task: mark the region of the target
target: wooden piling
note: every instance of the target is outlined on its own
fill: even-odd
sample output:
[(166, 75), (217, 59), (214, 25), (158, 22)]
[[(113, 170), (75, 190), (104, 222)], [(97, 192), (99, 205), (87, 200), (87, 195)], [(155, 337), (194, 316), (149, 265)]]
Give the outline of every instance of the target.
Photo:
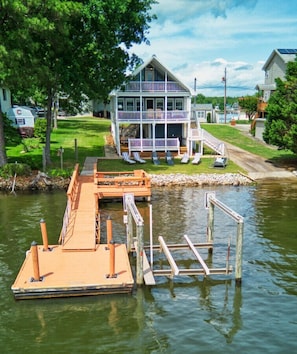
[(109, 245), (112, 240), (112, 221), (110, 217), (111, 216), (109, 216), (106, 222), (107, 234), (107, 244)]
[(108, 245), (109, 246), (110, 254), (110, 268), (109, 277), (111, 278), (115, 277), (116, 273), (115, 275), (115, 242), (112, 240), (111, 240)]
[(49, 250), (48, 243), (48, 238), (46, 224), (44, 220), (42, 218), (40, 221), (41, 232), (42, 234), (43, 245), (43, 249), (44, 251), (48, 251)]
[(33, 281), (40, 281), (39, 261), (38, 256), (38, 249), (37, 244), (34, 240), (31, 244), (32, 261), (33, 269)]
[(242, 258), (243, 238), (243, 221), (239, 221), (238, 223), (237, 230), (236, 252), (235, 277), (236, 285), (241, 285), (242, 277)]

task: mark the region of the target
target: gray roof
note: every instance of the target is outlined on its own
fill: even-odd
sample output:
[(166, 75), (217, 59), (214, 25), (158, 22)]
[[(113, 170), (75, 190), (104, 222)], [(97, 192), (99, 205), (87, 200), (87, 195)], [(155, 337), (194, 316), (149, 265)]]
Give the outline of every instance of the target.
[(282, 59), (284, 63), (287, 63), (295, 60), (297, 52), (297, 49), (274, 49), (273, 51), (265, 63), (262, 69), (265, 71), (268, 66), (274, 57), (275, 56), (277, 55), (278, 56)]
[(195, 110), (213, 110), (213, 105), (211, 104), (192, 104), (192, 109)]

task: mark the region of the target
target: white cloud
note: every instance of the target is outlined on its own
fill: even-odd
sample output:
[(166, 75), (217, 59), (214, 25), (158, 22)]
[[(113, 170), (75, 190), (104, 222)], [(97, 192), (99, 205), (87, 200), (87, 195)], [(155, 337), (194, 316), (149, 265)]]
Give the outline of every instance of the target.
[(291, 1), (272, 3), (268, 0), (159, 0), (159, 4), (154, 6), (154, 10), (158, 16), (158, 20), (152, 24), (148, 38), (151, 43), (150, 47), (145, 45), (135, 46), (132, 50), (144, 60), (155, 54), (161, 62), (183, 80), (188, 86), (193, 88), (195, 76), (197, 80), (197, 90), (206, 95), (223, 95), (223, 85), (221, 81), (226, 66), (227, 70), (227, 81), (229, 94), (235, 96), (255, 93), (254, 86), (264, 81), (264, 73), (262, 69), (264, 63), (275, 48), (296, 48), (297, 19), (295, 15), (297, 11), (297, 2)]

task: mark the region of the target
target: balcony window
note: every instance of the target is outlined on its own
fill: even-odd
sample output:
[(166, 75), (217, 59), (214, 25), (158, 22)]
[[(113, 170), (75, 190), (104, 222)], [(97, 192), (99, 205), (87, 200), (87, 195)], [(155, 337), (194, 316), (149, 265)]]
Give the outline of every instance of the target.
[(126, 105), (127, 109), (125, 110), (130, 111), (134, 111), (134, 103), (133, 99), (127, 99)]
[(167, 103), (167, 111), (172, 111), (173, 109), (174, 103), (173, 99), (168, 98)]
[(181, 99), (176, 99), (175, 104), (175, 109), (178, 110), (183, 110), (183, 100)]

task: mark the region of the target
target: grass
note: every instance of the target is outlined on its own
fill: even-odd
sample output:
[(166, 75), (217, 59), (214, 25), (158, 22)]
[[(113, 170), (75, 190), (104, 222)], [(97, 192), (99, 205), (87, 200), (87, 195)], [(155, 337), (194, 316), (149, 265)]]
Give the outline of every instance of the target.
[(265, 158), (279, 165), (296, 165), (296, 155), (291, 152), (287, 150), (279, 150), (275, 147), (266, 144), (253, 138), (248, 136), (242, 132), (238, 129), (229, 125), (219, 124), (202, 124), (202, 128), (209, 132), (211, 134), (219, 139), (236, 146), (242, 149), (257, 155)]
[[(82, 167), (87, 156), (104, 157), (104, 153), (105, 137), (110, 133), (110, 120), (91, 117), (87, 117), (79, 118), (73, 117), (64, 119), (58, 120), (58, 129), (53, 130), (51, 137), (51, 157), (52, 163), (50, 170), (52, 174), (65, 175), (65, 171), (70, 175), (76, 162)], [(131, 171), (137, 168), (142, 169), (152, 174), (159, 174), (180, 173), (185, 174), (208, 173), (237, 173), (238, 171), (245, 172), (230, 160), (225, 169), (214, 169), (212, 166), (214, 159), (208, 155), (211, 151), (206, 151), (207, 155), (203, 156), (199, 165), (186, 164), (180, 164), (180, 159), (176, 158), (174, 166), (168, 166), (163, 158), (160, 165), (154, 165), (149, 158), (146, 164), (129, 165), (120, 159), (103, 159), (99, 160), (99, 170), (104, 171)], [(263, 144), (247, 136), (233, 127), (227, 125), (217, 124), (204, 124), (202, 127), (221, 140), (228, 142), (251, 152), (269, 159), (283, 159), (287, 157), (293, 158), (295, 155), (289, 152), (279, 151)], [(14, 163), (15, 161), (27, 163), (34, 169), (42, 169), (42, 153), (44, 145), (39, 143), (37, 139), (26, 139), (24, 144), (7, 148), (8, 161)], [(61, 171), (61, 158), (58, 154), (58, 150), (61, 146), (64, 150), (63, 157), (63, 171)], [(75, 148), (77, 145), (77, 153)]]

